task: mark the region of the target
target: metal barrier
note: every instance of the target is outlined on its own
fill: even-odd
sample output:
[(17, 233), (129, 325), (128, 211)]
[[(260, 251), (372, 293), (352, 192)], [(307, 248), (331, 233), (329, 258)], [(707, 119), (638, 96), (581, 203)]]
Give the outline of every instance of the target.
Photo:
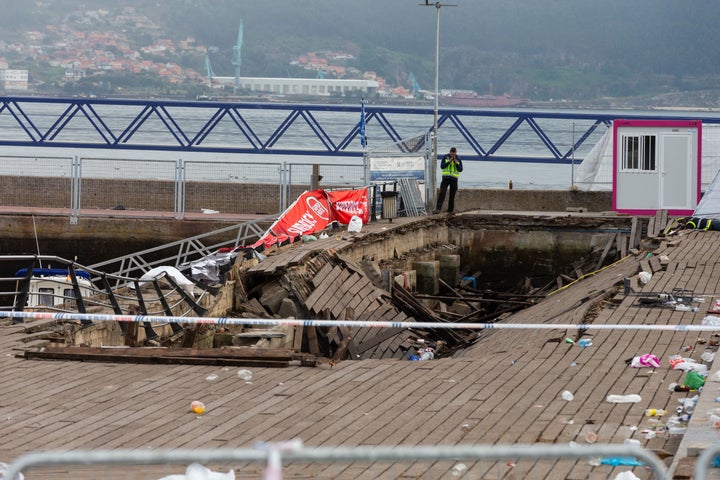
[(707, 446), (697, 459), (695, 463), (695, 469), (694, 478), (697, 480), (703, 480), (708, 477), (709, 469), (712, 466), (717, 466), (715, 463), (716, 458), (720, 455), (720, 442), (712, 445)]
[[(102, 309), (113, 312), (117, 315), (131, 314), (130, 310), (136, 309), (131, 315), (156, 316), (174, 316), (183, 317), (188, 314), (203, 315), (207, 310), (200, 305), (202, 298), (214, 290), (197, 284), (202, 293), (196, 298), (185, 291), (167, 272), (159, 273), (155, 279), (141, 282), (140, 275), (133, 277), (110, 274), (54, 256), (28, 255), (0, 256), (0, 261), (5, 265), (23, 267), (15, 277), (0, 277), (0, 310), (3, 316), (21, 312), (30, 307), (33, 311), (38, 308), (60, 315), (77, 313), (84, 314), (90, 310)], [(157, 336), (153, 331), (148, 320), (143, 321), (148, 338)], [(43, 282), (44, 288), (32, 289), (32, 280)], [(154, 291), (145, 291), (141, 286), (145, 283), (153, 285)], [(170, 288), (163, 290), (158, 286), (161, 280), (169, 284)], [(44, 276), (35, 276), (39, 266)], [(91, 324), (92, 320), (82, 319), (82, 324)], [(176, 321), (162, 323), (171, 323), (177, 331)], [(42, 269), (43, 265), (54, 267)], [(120, 285), (129, 288), (119, 289)]]
[[(42, 189), (52, 184), (54, 188), (67, 190), (44, 197), (43, 207), (71, 207), (71, 222), (76, 224), (83, 208), (93, 210), (146, 210), (160, 212), (172, 211), (175, 219), (182, 220), (187, 212), (213, 211), (233, 214), (238, 213), (270, 214), (284, 211), (296, 196), (310, 185), (311, 164), (295, 164), (272, 162), (248, 162), (185, 160), (143, 160), (119, 158), (74, 157), (71, 166), (69, 159), (59, 159), (61, 165), (68, 162), (68, 169), (62, 168), (56, 178), (42, 177)], [(363, 186), (364, 165), (317, 163), (322, 170), (325, 186)], [(33, 162), (39, 165), (34, 173), (59, 171), (52, 161), (39, 163), (41, 159), (33, 156)], [(40, 187), (29, 189), (25, 188), (9, 195), (9, 200), (21, 199)], [(21, 178), (20, 185), (34, 181)], [(19, 201), (18, 206), (32, 205)], [(67, 176), (71, 176), (71, 182), (67, 184)]]
[[(196, 259), (202, 258), (224, 247), (234, 248), (250, 241), (254, 242), (265, 233), (265, 226), (269, 226), (278, 217), (273, 215), (216, 230), (203, 234), (162, 245), (124, 256), (111, 259), (90, 265), (93, 270), (112, 271), (114, 275), (130, 277), (139, 276), (154, 266), (167, 265), (178, 267)], [(226, 240), (217, 240), (217, 238), (227, 236)]]
[[(5, 155), (1, 158), (14, 165), (13, 170), (0, 175), (0, 204), (4, 206), (29, 207), (69, 210), (70, 223), (74, 225), (83, 214), (92, 215), (111, 210), (131, 210), (157, 212), (173, 212), (174, 219), (184, 219), (186, 212), (212, 211), (233, 214), (268, 215), (283, 211), (296, 197), (310, 186), (313, 164), (278, 162), (244, 162), (228, 161), (136, 158), (31, 156), (23, 155)], [(334, 187), (358, 187), (364, 185), (364, 165), (343, 165), (324, 163), (319, 165), (322, 169), (323, 185)]]
[[(596, 459), (617, 460), (621, 466), (623, 460), (636, 459), (648, 466), (653, 472), (656, 479), (664, 480), (668, 478), (668, 472), (663, 462), (652, 452), (637, 446), (619, 444), (615, 445), (518, 445), (396, 446), (305, 448), (298, 442), (291, 442), (259, 444), (255, 449), (145, 450), (98, 450), (32, 453), (22, 456), (7, 466), (4, 480), (17, 480), (21, 473), (33, 468), (56, 466), (89, 465), (141, 465), (233, 462), (260, 462), (265, 464), (263, 479), (281, 479), (282, 464), (297, 462), (316, 462), (331, 463), (360, 461), (371, 462), (433, 462), (444, 460), (455, 462), (462, 460), (469, 461), (495, 460)], [(450, 471), (464, 471), (456, 464)]]

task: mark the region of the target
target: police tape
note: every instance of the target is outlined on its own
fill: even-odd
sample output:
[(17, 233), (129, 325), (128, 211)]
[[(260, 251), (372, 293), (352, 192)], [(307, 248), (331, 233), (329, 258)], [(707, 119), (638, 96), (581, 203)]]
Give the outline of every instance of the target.
[(536, 324), (520, 323), (466, 323), (404, 322), (360, 320), (277, 319), (214, 317), (195, 317), (136, 315), (95, 314), (68, 312), (40, 312), (8, 311), (0, 313), (0, 318), (95, 322), (160, 323), (171, 323), (195, 325), (205, 324), (218, 325), (273, 326), (374, 328), (425, 329), (476, 330), (492, 329), (497, 330), (578, 330), (582, 331), (599, 330), (667, 331), (684, 332), (720, 331), (720, 317), (710, 317), (718, 324), (687, 325), (611, 324), (554, 324), (540, 323)]

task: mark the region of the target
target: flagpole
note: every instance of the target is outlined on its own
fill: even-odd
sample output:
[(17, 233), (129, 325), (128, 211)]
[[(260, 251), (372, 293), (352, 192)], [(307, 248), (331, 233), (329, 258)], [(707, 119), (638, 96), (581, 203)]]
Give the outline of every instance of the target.
[(366, 128), (366, 124), (364, 103), (364, 96), (361, 100), (361, 116), (359, 130), (361, 143), (363, 150), (364, 181), (365, 185), (368, 186), (370, 182), (370, 178), (368, 152), (367, 143)]

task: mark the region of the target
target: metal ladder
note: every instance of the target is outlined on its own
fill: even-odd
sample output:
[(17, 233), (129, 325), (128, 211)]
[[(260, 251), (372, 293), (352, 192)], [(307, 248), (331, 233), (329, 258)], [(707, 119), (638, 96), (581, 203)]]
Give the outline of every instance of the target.
[(421, 193), (418, 184), (417, 180), (409, 178), (399, 178), (398, 181), (400, 192), (403, 202), (405, 212), (407, 216), (418, 216), (427, 214), (424, 202), (421, 197)]

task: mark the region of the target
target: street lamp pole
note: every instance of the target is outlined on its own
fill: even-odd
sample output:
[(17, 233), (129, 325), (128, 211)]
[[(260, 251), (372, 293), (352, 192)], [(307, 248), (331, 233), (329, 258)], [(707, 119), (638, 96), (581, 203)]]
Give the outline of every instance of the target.
[(440, 26), (440, 10), (442, 6), (440, 2), (436, 2), (436, 33), (435, 56), (435, 73), (434, 96), (434, 113), (433, 134), (431, 171), (432, 179), (431, 185), (432, 193), (428, 207), (428, 211), (432, 211), (436, 207), (437, 181), (438, 136), (438, 121), (439, 99), (439, 48)]
[(431, 179), (427, 182), (430, 186), (427, 196), (426, 207), (428, 211), (435, 210), (437, 189), (437, 170), (438, 148), (438, 126), (439, 94), (439, 56), (440, 34), (440, 9), (444, 6), (458, 6), (456, 5), (444, 5), (440, 2), (431, 3), (427, 0), (424, 4), (418, 4), (422, 6), (434, 6), (436, 10), (436, 25), (435, 48), (435, 74), (434, 97), (434, 116), (432, 142), (432, 156), (429, 171)]

